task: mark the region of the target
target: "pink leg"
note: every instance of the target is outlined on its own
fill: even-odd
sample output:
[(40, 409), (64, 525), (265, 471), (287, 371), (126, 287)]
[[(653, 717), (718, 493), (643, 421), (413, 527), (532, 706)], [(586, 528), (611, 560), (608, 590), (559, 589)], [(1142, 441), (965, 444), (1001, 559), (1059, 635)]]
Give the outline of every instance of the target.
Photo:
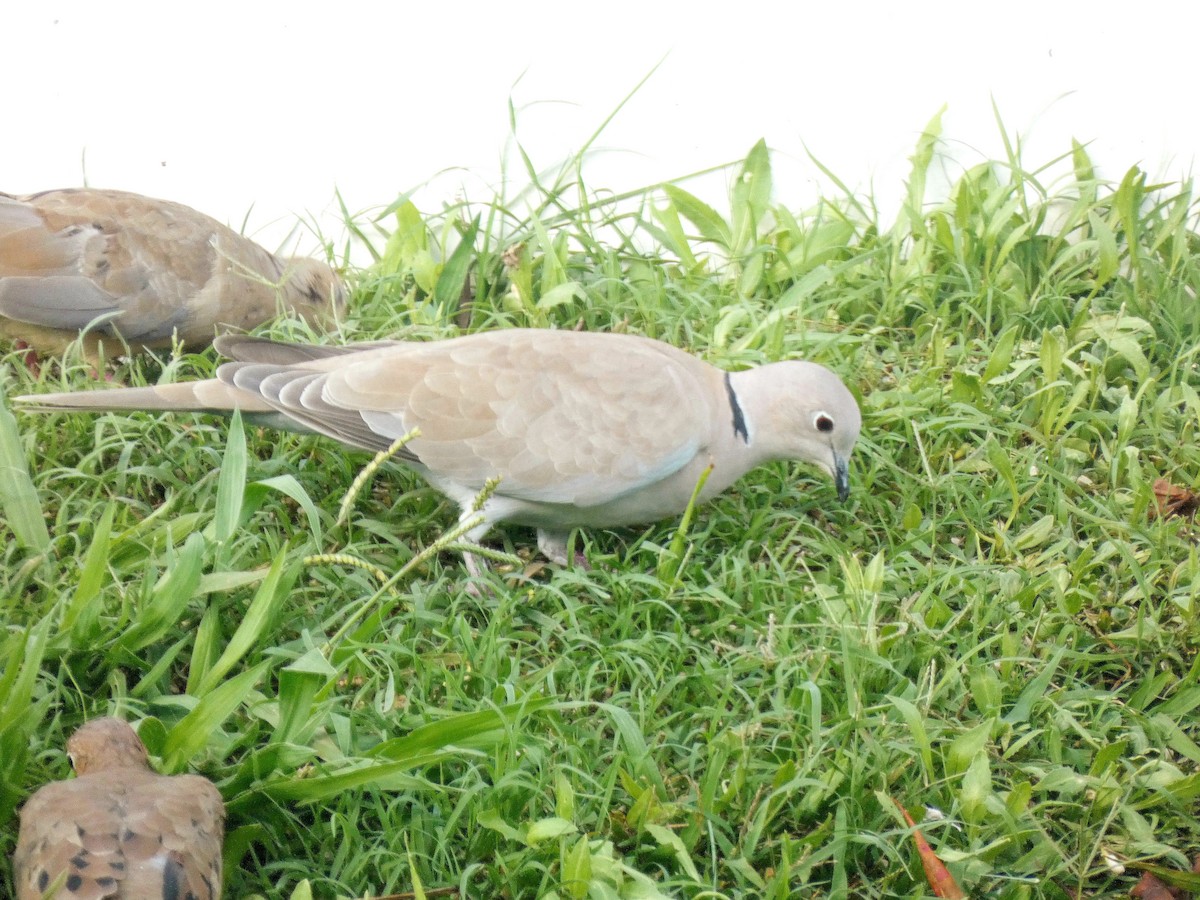
[(39, 377), (41, 373), (41, 369), (37, 352), (26, 342), (22, 340), (17, 340), (14, 345), (17, 350), (27, 350), (22, 359), (26, 367), (34, 377)]

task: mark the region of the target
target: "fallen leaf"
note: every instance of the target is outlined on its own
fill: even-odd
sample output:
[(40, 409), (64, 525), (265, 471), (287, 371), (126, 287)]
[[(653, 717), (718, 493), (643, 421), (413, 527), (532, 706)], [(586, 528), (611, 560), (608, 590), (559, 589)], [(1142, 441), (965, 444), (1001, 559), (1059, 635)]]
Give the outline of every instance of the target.
[(1156, 510), (1152, 513), (1152, 517), (1167, 518), (1174, 516), (1184, 516), (1193, 517), (1200, 508), (1200, 495), (1186, 488), (1173, 484), (1165, 478), (1159, 478), (1152, 484), (1156, 503)]
[(950, 900), (966, 900), (967, 896), (930, 846), (906, 809), (892, 797), (892, 801), (897, 807), (912, 830), (912, 835), (928, 881), (935, 895)]
[(1171, 888), (1150, 872), (1144, 872), (1139, 882), (1131, 889), (1130, 896), (1142, 900), (1180, 900), (1190, 896), (1186, 891)]
[(1200, 856), (1196, 856), (1191, 872), (1187, 873), (1147, 863), (1138, 864), (1144, 871), (1142, 878), (1132, 890), (1130, 896), (1144, 900), (1189, 900), (1193, 895), (1192, 891), (1200, 890), (1200, 880), (1195, 876), (1200, 875)]

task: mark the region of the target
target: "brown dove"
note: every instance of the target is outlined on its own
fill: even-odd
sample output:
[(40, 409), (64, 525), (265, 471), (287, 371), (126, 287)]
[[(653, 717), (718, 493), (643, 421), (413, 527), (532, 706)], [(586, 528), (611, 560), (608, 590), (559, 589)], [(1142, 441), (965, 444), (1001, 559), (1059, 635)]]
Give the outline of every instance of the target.
[(162, 776), (151, 770), (144, 745), (129, 724), (114, 718), (101, 718), (83, 724), (67, 742), (67, 752), (78, 777), (45, 785), (30, 797), (20, 812), (20, 831), (14, 857), (14, 873), (18, 900), (35, 900), (57, 884), (56, 900), (117, 900), (216, 900), (221, 896), (224, 805), (220, 794), (210, 781), (198, 775)]
[[(464, 520), (483, 518), (466, 536), (478, 541), (494, 522), (509, 521), (539, 528), (539, 547), (552, 559), (562, 563), (571, 527), (606, 527), (652, 522), (684, 511), (706, 466), (713, 465), (699, 499), (712, 498), (756, 466), (776, 459), (809, 461), (833, 477), (841, 500), (849, 494), (848, 460), (862, 421), (854, 396), (833, 372), (812, 362), (786, 361), (728, 373), (665, 343), (633, 335), (518, 329), (475, 334), (436, 342), (385, 342), (362, 347), (286, 344), (235, 336), (218, 338), (216, 349), (235, 360), (219, 366), (216, 379), (151, 387), (26, 396), (16, 400), (32, 410), (98, 410), (241, 411), (248, 418), (272, 426), (320, 433), (351, 447), (377, 452), (416, 427), (421, 433), (397, 455), (458, 504)], [(500, 483), (480, 512), (472, 509), (477, 492), (494, 476)]]
[(328, 264), (307, 258), (280, 258), (209, 217), (181, 204), (114, 190), (64, 189), (18, 197), (0, 193), (0, 335), (49, 354), (59, 354), (86, 329), (85, 353), (95, 360), (101, 339), (110, 357), (123, 353), (122, 341), (133, 351), (171, 346), (173, 336), (190, 348), (207, 346), (218, 332), (250, 329), (289, 309), (316, 325), (331, 321), (344, 304), (344, 291)]

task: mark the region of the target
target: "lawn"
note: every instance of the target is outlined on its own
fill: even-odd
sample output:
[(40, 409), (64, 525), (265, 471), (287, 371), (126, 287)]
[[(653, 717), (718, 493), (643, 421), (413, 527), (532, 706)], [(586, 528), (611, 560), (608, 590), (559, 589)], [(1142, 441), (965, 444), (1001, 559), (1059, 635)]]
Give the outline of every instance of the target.
[[(1187, 490), (1200, 485), (1195, 358), (1200, 345), (1200, 240), (1190, 183), (1151, 184), (1137, 168), (1112, 183), (1096, 177), (1084, 146), (1065, 147), (1062, 159), (1026, 162), (1014, 137), (1006, 157), (955, 172), (947, 198), (925, 188), (943, 160), (936, 118), (914, 151), (905, 206), (889, 220), (827, 172), (831, 195), (807, 210), (772, 194), (769, 154), (759, 144), (731, 172), (728, 209), (708, 207), (681, 181), (618, 198), (590, 187), (579, 164), (534, 182), (532, 204), (498, 196), (429, 214), (400, 201), (376, 222), (350, 217), (376, 262), (349, 274), (355, 296), (339, 334), (315, 337), (294, 321), (264, 330), (275, 337), (343, 342), (525, 326), (635, 332), (663, 339), (730, 369), (781, 358), (811, 358), (839, 372), (860, 399), (865, 419), (846, 505), (815, 469), (786, 463), (760, 468), (691, 518), (574, 535), (591, 568), (544, 565), (526, 528), (497, 530), (490, 592), (469, 593), (453, 533), (454, 507), (410, 472), (388, 463), (355, 482), (371, 458), (316, 437), (281, 434), (210, 416), (12, 414), (0, 403), (0, 603), (0, 853), (12, 855), (19, 803), (41, 783), (68, 775), (63, 741), (83, 719), (112, 712), (134, 720), (162, 772), (197, 771), (215, 780), (228, 804), (226, 897), (369, 897), (403, 892), (470, 897), (933, 897), (897, 800), (972, 897), (1084, 898), (1127, 895), (1145, 864), (1186, 871), (1199, 844), (1200, 744), (1196, 609), (1200, 562)], [(81, 356), (32, 376), (12, 353), (0, 367), (2, 397), (96, 386)], [(211, 352), (119, 366), (116, 378), (133, 384), (210, 376), (217, 360)], [(1177, 487), (1174, 505), (1160, 513), (1155, 481)]]

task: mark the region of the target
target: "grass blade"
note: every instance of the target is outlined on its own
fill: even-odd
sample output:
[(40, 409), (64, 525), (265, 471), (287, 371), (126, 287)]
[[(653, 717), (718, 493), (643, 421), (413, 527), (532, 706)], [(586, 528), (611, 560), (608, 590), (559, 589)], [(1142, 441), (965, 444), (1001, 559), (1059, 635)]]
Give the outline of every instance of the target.
[(49, 549), (50, 539), (37, 492), (31, 478), (28, 462), (23, 449), (15, 418), (4, 403), (0, 403), (0, 510), (21, 545), (38, 553), (44, 553)]
[(252, 668), (216, 687), (200, 700), (193, 709), (169, 731), (163, 747), (163, 768), (167, 774), (182, 771), (188, 761), (207, 744), (212, 734), (219, 729), (238, 707), (244, 703), (252, 690), (271, 667), (273, 660), (264, 660)]
[(224, 651), (213, 665), (200, 680), (194, 695), (202, 697), (214, 689), (216, 685), (261, 639), (268, 629), (278, 621), (284, 604), (300, 570), (300, 565), (293, 563), (288, 567), (288, 554), (282, 550), (276, 557), (266, 577), (261, 584)]

